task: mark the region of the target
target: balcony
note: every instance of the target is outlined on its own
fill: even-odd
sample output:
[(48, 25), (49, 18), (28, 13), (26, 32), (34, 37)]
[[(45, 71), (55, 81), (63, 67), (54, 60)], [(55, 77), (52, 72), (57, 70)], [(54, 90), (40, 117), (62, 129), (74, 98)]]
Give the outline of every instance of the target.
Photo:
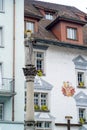
[(7, 78), (3, 78), (0, 82), (0, 99), (3, 98), (11, 97), (15, 95), (17, 93), (14, 92), (14, 88), (13, 87), (14, 83), (13, 79)]

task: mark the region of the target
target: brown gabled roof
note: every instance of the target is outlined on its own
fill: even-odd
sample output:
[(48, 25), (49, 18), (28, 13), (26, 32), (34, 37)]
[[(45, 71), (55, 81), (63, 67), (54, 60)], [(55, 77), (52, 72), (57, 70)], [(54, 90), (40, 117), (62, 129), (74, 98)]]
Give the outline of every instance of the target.
[(57, 23), (61, 21), (67, 21), (73, 23), (77, 23), (81, 25), (83, 25), (87, 24), (87, 22), (85, 21), (79, 20), (76, 18), (69, 17), (65, 16), (60, 16), (58, 17), (47, 26), (46, 29), (49, 30)]
[[(50, 29), (51, 26), (53, 26), (53, 24), (59, 20), (70, 20), (74, 22), (76, 22), (83, 25), (86, 23), (85, 16), (86, 14), (78, 9), (72, 6), (69, 6), (57, 4), (47, 2), (43, 2), (34, 0), (24, 0), (25, 4), (25, 16), (30, 16), (34, 18), (38, 18), (36, 19), (40, 20), (39, 23), (39, 28), (38, 32), (33, 35), (37, 38), (49, 40), (58, 41), (58, 39), (56, 39), (56, 37), (52, 34), (53, 33), (45, 28), (48, 27)], [(56, 15), (55, 19), (52, 21), (53, 20), (49, 20), (45, 19), (39, 11), (38, 9), (44, 9), (45, 11), (49, 10), (47, 11), (51, 11), (55, 13)], [(79, 16), (83, 16), (84, 19), (80, 19), (82, 18)], [(85, 35), (84, 35), (86, 39), (87, 34), (86, 37)], [(85, 32), (87, 31), (83, 31)], [(83, 33), (85, 34), (87, 33)], [(85, 39), (84, 40), (85, 42)]]
[[(28, 8), (31, 8), (30, 6), (29, 5), (31, 4), (36, 7), (38, 8), (38, 7), (42, 8), (41, 7), (45, 9), (45, 10), (49, 9), (47, 10), (55, 11), (58, 15), (58, 16), (62, 15), (66, 15), (66, 14), (71, 17), (79, 19), (81, 18), (77, 15), (79, 14), (80, 15), (85, 15), (85, 13), (76, 8), (72, 6), (69, 6), (57, 4), (46, 2), (39, 1), (33, 0), (25, 0), (25, 7), (28, 6), (30, 7)], [(38, 14), (36, 15), (41, 15), (39, 11), (38, 13), (35, 9), (36, 8), (32, 8), (33, 9), (34, 13)]]
[(36, 37), (40, 38), (45, 39), (58, 41), (58, 39), (56, 39), (56, 38), (52, 33), (51, 31), (48, 31), (45, 29), (47, 25), (49, 25), (51, 21), (44, 18), (39, 21), (39, 25), (38, 34), (37, 32), (34, 36), (34, 37), (38, 38)]
[(24, 13), (25, 11), (24, 15), (27, 16), (31, 16), (35, 18), (40, 19), (42, 18), (42, 16), (39, 11), (35, 8), (35, 5), (34, 7), (31, 0), (27, 1), (29, 0), (25, 0), (24, 7)]
[(85, 15), (85, 13), (76, 8), (72, 6), (69, 6), (57, 4), (46, 2), (39, 1), (33, 0), (32, 1), (30, 0), (25, 0), (25, 4), (26, 2), (29, 3), (31, 1), (32, 4), (36, 7), (41, 7), (39, 8), (44, 7), (42, 8), (55, 11), (59, 14), (57, 15), (63, 15), (66, 14), (64, 15), (68, 14), (71, 18), (72, 17), (80, 19), (78, 15), (76, 14)]

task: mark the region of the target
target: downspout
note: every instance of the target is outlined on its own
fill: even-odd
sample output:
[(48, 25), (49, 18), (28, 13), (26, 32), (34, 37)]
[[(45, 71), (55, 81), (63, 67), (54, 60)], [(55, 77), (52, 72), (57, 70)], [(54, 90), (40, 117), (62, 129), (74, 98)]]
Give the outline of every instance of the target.
[[(15, 91), (15, 0), (13, 0), (13, 71), (12, 69), (13, 75), (12, 73), (13, 81), (13, 94)], [(12, 98), (12, 121), (14, 121), (14, 95)]]

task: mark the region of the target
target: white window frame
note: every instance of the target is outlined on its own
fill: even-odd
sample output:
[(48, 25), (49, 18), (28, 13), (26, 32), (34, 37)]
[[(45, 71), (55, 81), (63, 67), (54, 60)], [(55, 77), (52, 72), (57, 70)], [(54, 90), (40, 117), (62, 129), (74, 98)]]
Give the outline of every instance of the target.
[(45, 18), (49, 20), (53, 20), (53, 14), (51, 13), (46, 13), (45, 16)]
[(0, 8), (0, 12), (4, 12), (4, 0), (0, 0), (1, 4), (0, 2), (1, 7)]
[[(46, 105), (48, 108), (48, 93), (42, 92), (34, 92), (34, 95), (37, 94), (38, 94), (38, 104), (35, 103), (35, 101), (36, 97), (34, 97), (34, 104), (39, 106), (40, 107), (44, 105)], [(46, 98), (42, 98), (41, 96), (42, 94), (46, 95)], [(46, 100), (46, 103), (42, 103), (41, 100)]]
[(78, 85), (80, 82), (84, 82), (84, 73), (82, 72), (78, 72)]
[(69, 27), (67, 27), (67, 39), (76, 40), (77, 40), (77, 28)]
[(2, 63), (0, 63), (0, 89), (2, 89)]
[[(47, 99), (48, 95), (47, 93), (41, 93), (41, 98), (40, 96), (41, 100), (41, 106), (44, 105), (48, 106), (47, 105), (47, 101), (48, 97)], [(43, 94), (43, 98), (42, 96)], [(44, 98), (44, 96), (45, 96), (45, 97)]]
[[(34, 93), (34, 104), (39, 106), (39, 97), (39, 93)], [(37, 94), (38, 96), (36, 96)]]
[(79, 112), (80, 108), (81, 110), (82, 108), (83, 112), (82, 118), (85, 119), (85, 123), (87, 120), (87, 116), (86, 118), (87, 112), (87, 108), (85, 107), (78, 107), (78, 123), (80, 120), (81, 116)]
[(4, 46), (3, 45), (3, 28), (4, 27), (0, 26), (0, 47)]
[[(44, 129), (48, 130), (52, 130), (52, 121), (37, 121), (37, 123), (36, 130), (40, 130), (43, 129), (46, 130)], [(48, 122), (49, 126), (48, 128), (46, 124), (47, 124)]]
[(45, 51), (41, 50), (34, 50), (35, 65), (37, 71), (38, 70), (37, 65), (37, 59), (40, 59), (38, 58), (37, 57), (37, 53), (43, 53), (43, 58), (41, 59), (42, 61), (42, 65), (41, 69), (44, 75), (45, 73)]
[(0, 120), (3, 120), (3, 116), (4, 110), (4, 105), (0, 103), (0, 109), (2, 109), (0, 115)]
[[(85, 113), (86, 109), (84, 108), (79, 108), (79, 118), (85, 118)], [(82, 112), (81, 113), (81, 111), (82, 111)]]
[(30, 30), (32, 32), (30, 33), (34, 33), (34, 22), (28, 21), (26, 21), (26, 30)]
[[(85, 77), (86, 79), (85, 71), (81, 70), (77, 70), (76, 72), (77, 80), (77, 86), (83, 88), (81, 87), (86, 87), (85, 84), (86, 84)], [(84, 84), (85, 85), (81, 86), (79, 85), (80, 81), (81, 79)], [(78, 74), (82, 74), (82, 78), (78, 80)]]

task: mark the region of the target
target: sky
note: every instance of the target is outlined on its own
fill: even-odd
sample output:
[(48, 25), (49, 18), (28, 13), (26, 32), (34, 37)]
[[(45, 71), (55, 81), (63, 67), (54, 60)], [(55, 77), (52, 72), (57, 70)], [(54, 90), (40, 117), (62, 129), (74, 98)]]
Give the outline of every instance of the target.
[(73, 6), (77, 8), (86, 13), (87, 13), (87, 0), (40, 0), (38, 1), (42, 1), (54, 3), (66, 5)]

